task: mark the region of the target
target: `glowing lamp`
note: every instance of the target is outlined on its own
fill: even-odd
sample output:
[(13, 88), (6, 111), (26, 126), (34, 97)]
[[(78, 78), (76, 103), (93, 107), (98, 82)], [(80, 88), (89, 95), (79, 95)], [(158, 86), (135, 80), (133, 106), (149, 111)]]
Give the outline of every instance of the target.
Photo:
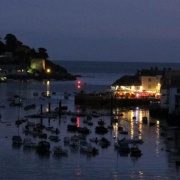
[(49, 68), (45, 71), (48, 73), (52, 72), (51, 71)]

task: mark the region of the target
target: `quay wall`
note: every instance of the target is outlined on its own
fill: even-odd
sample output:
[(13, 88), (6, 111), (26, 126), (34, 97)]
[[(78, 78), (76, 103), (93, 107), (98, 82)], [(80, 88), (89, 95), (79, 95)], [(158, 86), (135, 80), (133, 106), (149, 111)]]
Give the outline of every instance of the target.
[(154, 99), (142, 98), (144, 99), (136, 98), (129, 98), (125, 99), (119, 98), (114, 97), (105, 95), (97, 95), (81, 94), (77, 94), (75, 97), (75, 104), (77, 105), (81, 105), (93, 107), (109, 108), (120, 107), (130, 107), (135, 106), (133, 107), (149, 106), (153, 104), (151, 103), (158, 103), (159, 99)]

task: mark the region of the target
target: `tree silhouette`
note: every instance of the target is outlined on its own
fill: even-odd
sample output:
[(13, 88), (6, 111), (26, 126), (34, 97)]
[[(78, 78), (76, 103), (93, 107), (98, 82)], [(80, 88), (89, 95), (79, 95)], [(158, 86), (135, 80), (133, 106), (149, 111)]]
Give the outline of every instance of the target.
[(4, 53), (5, 51), (5, 46), (3, 42), (1, 41), (2, 39), (0, 36), (0, 54)]
[(14, 55), (14, 53), (17, 49), (17, 48), (21, 47), (23, 43), (17, 40), (17, 38), (12, 34), (7, 34), (4, 39), (5, 40), (6, 50), (7, 51), (12, 52)]
[(9, 33), (9, 34), (6, 35), (4, 39), (5, 42), (3, 43), (0, 37), (0, 54), (1, 54), (7, 51), (12, 53), (13, 56), (15, 60), (21, 61), (25, 62), (30, 60), (30, 58), (38, 58), (47, 59), (49, 57), (46, 49), (42, 47), (38, 48), (38, 51), (37, 51), (33, 48), (28, 47), (30, 46), (25, 45), (20, 41), (17, 39), (15, 35)]
[(48, 57), (47, 50), (44, 48), (40, 47), (39, 49), (38, 47), (38, 54), (39, 58), (47, 59)]

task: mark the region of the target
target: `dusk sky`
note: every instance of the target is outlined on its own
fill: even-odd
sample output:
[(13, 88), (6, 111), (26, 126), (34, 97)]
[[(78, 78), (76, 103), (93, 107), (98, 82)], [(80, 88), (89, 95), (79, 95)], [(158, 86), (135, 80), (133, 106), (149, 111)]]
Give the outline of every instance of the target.
[(30, 0), (1, 0), (0, 11), (0, 37), (4, 38), (6, 34), (10, 33), (15, 35), (18, 40), (31, 47), (36, 49), (40, 47), (46, 48), (49, 55), (49, 59), (56, 60), (110, 61), (151, 62), (180, 62), (180, 0)]

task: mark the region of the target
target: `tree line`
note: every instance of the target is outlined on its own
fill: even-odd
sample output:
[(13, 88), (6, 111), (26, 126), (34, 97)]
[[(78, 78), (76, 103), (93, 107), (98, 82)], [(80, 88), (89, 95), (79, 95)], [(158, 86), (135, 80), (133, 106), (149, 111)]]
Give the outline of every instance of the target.
[(32, 58), (38, 58), (47, 59), (49, 57), (46, 49), (42, 47), (39, 47), (36, 51), (34, 48), (30, 48), (29, 46), (24, 44), (16, 38), (16, 36), (12, 34), (5, 34), (7, 35), (3, 38), (0, 37), (0, 55), (2, 55), (7, 52), (11, 52), (12, 53), (13, 61), (16, 62), (26, 63), (28, 64)]

